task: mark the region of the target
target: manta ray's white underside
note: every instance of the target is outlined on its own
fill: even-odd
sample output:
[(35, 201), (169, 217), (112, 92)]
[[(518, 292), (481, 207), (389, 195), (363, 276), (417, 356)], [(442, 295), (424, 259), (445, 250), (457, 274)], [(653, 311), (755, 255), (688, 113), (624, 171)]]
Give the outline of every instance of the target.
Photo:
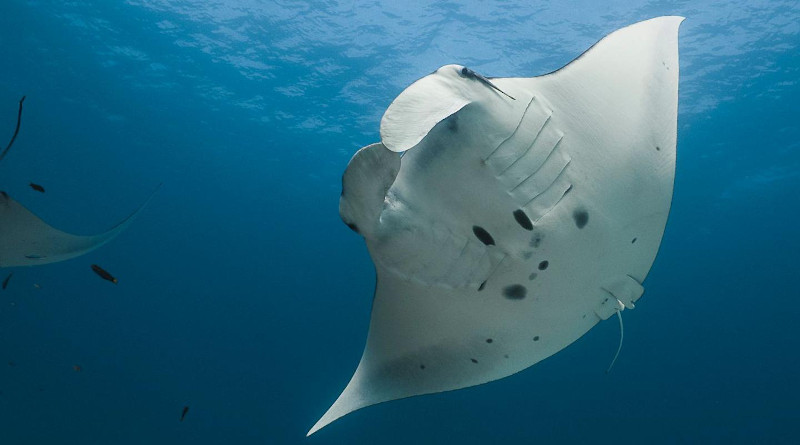
[(600, 321), (633, 304), (643, 293), (642, 284), (654, 260), (664, 232), (671, 201), (675, 167), (678, 78), (678, 30), (682, 17), (660, 17), (628, 26), (605, 37), (577, 59), (554, 73), (532, 78), (485, 78), (459, 65), (447, 65), (411, 85), (390, 105), (381, 122), (381, 141), (356, 152), (344, 175), (340, 212), (344, 221), (364, 237), (378, 273), (367, 346), (350, 383), (309, 434), (350, 412), (377, 403), (415, 395), (451, 390), (484, 383), (514, 374), (563, 349)]

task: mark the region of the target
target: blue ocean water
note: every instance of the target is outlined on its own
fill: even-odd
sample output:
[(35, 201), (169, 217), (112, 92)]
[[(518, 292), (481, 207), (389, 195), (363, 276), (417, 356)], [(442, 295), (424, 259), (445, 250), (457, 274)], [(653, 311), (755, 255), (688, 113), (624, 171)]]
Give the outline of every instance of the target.
[[(160, 182), (164, 186), (130, 228), (110, 244), (83, 257), (42, 267), (18, 268), (0, 298), (0, 444), (295, 443), (343, 444), (456, 443), (792, 443), (800, 433), (800, 292), (797, 287), (800, 238), (800, 7), (796, 1), (555, 2), (499, 1), (384, 1), (132, 0), (122, 1), (2, 0), (0, 12), (0, 144), (13, 134), (19, 97), (27, 95), (20, 136), (0, 167), (0, 188), (55, 226), (74, 233), (96, 233), (111, 227), (137, 207)], [(678, 161), (673, 205), (663, 243), (636, 310), (625, 312), (625, 344), (612, 373), (605, 373), (620, 336), (615, 319), (603, 322), (565, 350), (512, 377), (473, 388), (386, 403), (353, 413), (307, 439), (304, 434), (342, 390), (359, 360), (366, 336), (375, 274), (362, 240), (338, 220), (341, 173), (357, 148), (379, 140), (378, 124), (385, 107), (411, 82), (445, 64), (459, 62), (489, 76), (533, 76), (558, 69), (612, 30), (658, 15), (681, 15)], [(117, 286), (97, 278), (88, 266), (97, 262), (120, 278)], [(29, 181), (44, 185), (45, 195), (29, 189)], [(178, 420), (185, 405), (191, 407), (183, 423)]]

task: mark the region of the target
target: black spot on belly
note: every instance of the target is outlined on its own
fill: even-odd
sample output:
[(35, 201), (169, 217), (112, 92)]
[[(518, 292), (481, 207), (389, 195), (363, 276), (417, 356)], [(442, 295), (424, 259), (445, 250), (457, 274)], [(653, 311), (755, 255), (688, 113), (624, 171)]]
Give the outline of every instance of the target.
[(541, 270), (545, 270), (548, 268), (549, 264), (549, 263), (546, 259), (545, 261), (541, 261), (538, 266), (538, 269)]
[(503, 295), (507, 298), (513, 300), (520, 300), (526, 298), (527, 294), (527, 288), (519, 284), (515, 284), (507, 286), (503, 289)]
[(632, 244), (636, 242), (638, 240), (636, 239), (638, 238), (634, 237), (631, 242)]
[(357, 225), (353, 223), (347, 223), (347, 226), (353, 231), (358, 234), (361, 234)]
[(486, 341), (486, 343), (493, 343), (493, 339), (489, 338), (487, 338)]
[(457, 114), (455, 114), (450, 116), (450, 117), (447, 121), (447, 128), (450, 132), (454, 133), (458, 131), (458, 119)]
[(573, 211), (573, 217), (576, 225), (580, 230), (587, 225), (589, 218), (588, 211), (581, 209)]
[(473, 358), (471, 358), (471, 360), (472, 362), (477, 364), (478, 362), (479, 361)]
[(660, 151), (660, 147), (658, 146), (655, 147), (657, 151)]
[(508, 359), (510, 357), (508, 356), (510, 355), (506, 354), (505, 353), (504, 358)]
[(533, 340), (535, 341), (539, 341), (540, 336), (539, 338), (539, 336), (534, 336)]
[(528, 280), (532, 280), (531, 281), (535, 279), (538, 275), (538, 274), (534, 272), (530, 274), (528, 278), (530, 279)]
[(486, 281), (483, 281), (479, 286), (478, 291), (482, 291), (485, 287), (486, 283)]
[(516, 221), (520, 226), (526, 230), (530, 231), (533, 229), (533, 225), (531, 221), (524, 211), (520, 209), (513, 211), (513, 215)]
[(421, 364), (420, 367), (421, 370), (424, 370), (426, 368), (424, 364)]
[(534, 248), (538, 248), (540, 245), (543, 239), (543, 235), (540, 233), (536, 233), (531, 239), (529, 243), (529, 246)]
[(473, 226), (473, 232), (480, 241), (486, 245), (495, 245), (495, 242), (492, 236), (483, 228), (479, 226)]

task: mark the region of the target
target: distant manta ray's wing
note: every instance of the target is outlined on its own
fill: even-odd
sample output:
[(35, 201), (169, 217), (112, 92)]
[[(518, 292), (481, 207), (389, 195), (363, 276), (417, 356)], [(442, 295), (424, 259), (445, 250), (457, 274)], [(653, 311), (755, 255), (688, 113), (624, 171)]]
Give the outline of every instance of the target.
[(105, 244), (121, 233), (147, 204), (153, 195), (138, 209), (124, 220), (108, 231), (98, 235), (85, 236), (69, 234), (52, 227), (4, 192), (0, 192), (0, 267), (32, 266), (64, 261), (85, 254)]
[(659, 17), (623, 28), (605, 37), (574, 61), (554, 73), (532, 78), (485, 78), (461, 66), (448, 65), (409, 86), (388, 108), (381, 122), (381, 142), (361, 149), (351, 160), (344, 175), (340, 211), (343, 220), (364, 237), (378, 275), (366, 348), (356, 371), (343, 392), (308, 434), (355, 410), (384, 401), (478, 385), (517, 373), (567, 347), (600, 321), (625, 308), (632, 308), (644, 291), (642, 283), (651, 268), (663, 236), (671, 202), (675, 168), (678, 88), (678, 29), (683, 17)]

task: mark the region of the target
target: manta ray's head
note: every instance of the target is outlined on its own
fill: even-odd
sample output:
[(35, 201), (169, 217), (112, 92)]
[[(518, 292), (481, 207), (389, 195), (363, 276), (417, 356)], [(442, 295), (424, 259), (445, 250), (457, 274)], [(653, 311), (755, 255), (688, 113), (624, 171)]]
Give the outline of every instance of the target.
[(390, 150), (397, 152), (403, 152), (417, 145), (430, 131), (434, 126), (460, 110), (469, 104), (492, 104), (498, 101), (508, 101), (512, 102), (516, 99), (499, 88), (496, 84), (487, 78), (464, 66), (452, 64), (443, 66), (427, 76), (414, 82), (395, 99), (385, 113), (381, 121), (380, 131), (383, 144)]

